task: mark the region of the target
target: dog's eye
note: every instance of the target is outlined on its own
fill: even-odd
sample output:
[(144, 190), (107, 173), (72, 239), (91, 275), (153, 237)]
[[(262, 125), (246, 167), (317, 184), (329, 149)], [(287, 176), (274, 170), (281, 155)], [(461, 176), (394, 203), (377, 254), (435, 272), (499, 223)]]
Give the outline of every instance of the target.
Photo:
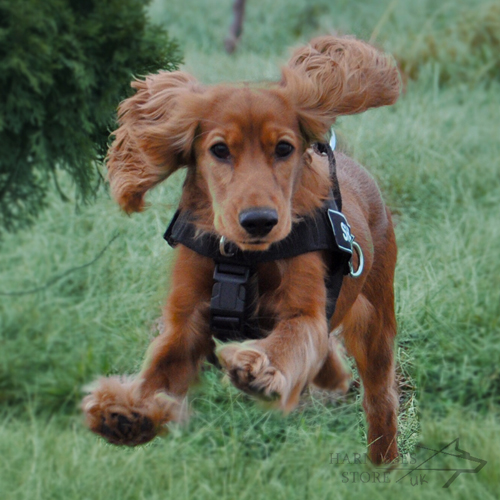
[(294, 147), (290, 144), (289, 143), (284, 141), (281, 141), (276, 145), (275, 152), (276, 157), (282, 159), (287, 157), (291, 155), (291, 154), (294, 150)]
[(224, 160), (228, 160), (231, 156), (230, 151), (227, 145), (223, 143), (217, 143), (210, 148), (210, 150), (214, 156), (220, 159)]

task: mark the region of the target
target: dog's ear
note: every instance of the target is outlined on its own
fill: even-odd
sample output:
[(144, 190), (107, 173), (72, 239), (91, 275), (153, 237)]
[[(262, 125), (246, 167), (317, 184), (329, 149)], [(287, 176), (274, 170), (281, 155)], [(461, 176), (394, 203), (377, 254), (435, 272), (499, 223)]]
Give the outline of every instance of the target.
[(308, 141), (321, 140), (334, 122), (337, 116), (359, 113), (371, 108), (395, 103), (400, 93), (400, 80), (399, 73), (392, 59), (368, 44), (350, 37), (341, 38), (330, 36), (324, 36), (312, 40), (310, 44), (295, 51), (287, 66), (283, 68), (281, 85), (298, 110), (300, 123)]
[[(130, 85), (138, 91), (134, 95), (121, 103), (118, 112), (119, 128), (114, 132), (115, 138), (107, 155), (108, 176), (113, 196), (126, 212), (141, 211), (144, 207), (144, 196), (147, 191), (165, 179), (176, 170), (188, 163), (194, 137), (198, 122), (193, 113), (192, 100), (202, 93), (202, 89), (193, 77), (183, 72), (163, 72), (147, 76), (145, 80), (136, 80)], [(190, 113), (185, 108), (192, 109)]]

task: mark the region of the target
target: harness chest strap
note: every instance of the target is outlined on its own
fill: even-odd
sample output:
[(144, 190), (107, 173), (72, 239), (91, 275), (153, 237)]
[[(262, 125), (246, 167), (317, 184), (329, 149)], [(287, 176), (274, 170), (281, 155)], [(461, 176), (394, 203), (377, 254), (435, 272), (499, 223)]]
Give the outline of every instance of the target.
[(219, 236), (206, 232), (200, 233), (196, 227), (194, 215), (186, 210), (178, 210), (170, 223), (163, 238), (173, 247), (177, 244), (181, 244), (206, 257), (213, 259), (215, 263), (214, 278), (210, 310), (210, 326), (214, 336), (223, 341), (262, 338), (258, 320), (255, 313), (258, 295), (258, 286), (256, 268), (259, 263), (289, 258), (313, 251), (329, 250), (331, 257), (325, 282), (328, 294), (326, 313), (328, 320), (333, 315), (342, 284), (343, 276), (349, 273), (349, 265), (353, 250), (353, 240), (347, 220), (341, 212), (341, 198), (337, 180), (334, 155), (328, 144), (315, 145), (319, 153), (328, 155), (332, 184), (330, 195), (321, 208), (313, 214), (293, 224), (290, 234), (283, 240), (272, 245), (268, 250), (263, 252), (243, 251), (230, 242), (224, 243)]

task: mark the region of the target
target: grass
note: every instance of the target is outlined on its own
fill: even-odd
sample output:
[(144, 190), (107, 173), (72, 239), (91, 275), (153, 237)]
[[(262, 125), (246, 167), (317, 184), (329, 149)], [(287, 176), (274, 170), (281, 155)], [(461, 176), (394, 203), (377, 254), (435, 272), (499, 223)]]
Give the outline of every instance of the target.
[[(6, 237), (0, 248), (0, 490), (2, 499), (115, 499), (376, 498), (496, 498), (500, 478), (496, 465), (500, 443), (500, 321), (500, 224), (497, 217), (500, 194), (500, 145), (497, 131), (500, 87), (496, 73), (479, 69), (495, 66), (496, 51), (489, 60), (486, 39), (479, 59), (453, 35), (472, 15), (493, 11), (491, 2), (368, 2), (285, 0), (249, 2), (244, 35), (235, 56), (224, 55), (221, 45), (229, 22), (231, 2), (185, 0), (182, 4), (157, 0), (151, 7), (152, 15), (180, 40), (186, 55), (186, 69), (203, 81), (276, 79), (289, 47), (318, 34), (335, 30), (370, 39), (399, 55), (409, 70), (405, 93), (396, 106), (340, 120), (336, 127), (342, 147), (372, 171), (396, 217), (399, 252), (396, 286), (399, 331), (397, 347), (402, 398), (400, 445), (423, 461), (430, 453), (413, 445), (439, 448), (460, 436), (460, 447), (489, 463), (479, 474), (462, 474), (447, 491), (441, 488), (451, 472), (427, 472), (428, 483), (414, 488), (408, 480), (396, 483), (402, 472), (391, 473), (389, 484), (343, 482), (342, 472), (373, 472), (369, 465), (330, 465), (330, 454), (364, 453), (364, 426), (358, 389), (342, 402), (314, 392), (286, 419), (259, 407), (228, 384), (218, 372), (208, 368), (192, 395), (192, 417), (186, 426), (173, 426), (169, 436), (135, 449), (113, 448), (85, 430), (77, 407), (83, 385), (102, 373), (130, 373), (138, 370), (168, 289), (168, 273), (172, 252), (160, 237), (178, 201), (182, 173), (150, 194), (151, 210), (127, 218), (103, 190), (94, 204), (78, 209), (53, 197), (52, 205), (30, 230)], [(439, 42), (442, 50), (419, 57), (426, 43), (417, 44), (413, 35), (421, 32)], [(458, 65), (449, 55), (456, 43), (468, 64)], [(47, 284), (60, 275), (57, 281), (37, 293), (11, 295)], [(450, 467), (450, 457), (434, 458), (434, 467)], [(67, 275), (65, 271), (91, 262), (110, 244), (98, 260)]]

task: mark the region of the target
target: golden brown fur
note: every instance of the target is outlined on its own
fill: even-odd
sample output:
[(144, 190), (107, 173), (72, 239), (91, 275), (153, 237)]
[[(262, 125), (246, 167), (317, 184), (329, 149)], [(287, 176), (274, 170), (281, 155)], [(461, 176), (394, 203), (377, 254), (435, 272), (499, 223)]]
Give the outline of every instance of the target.
[[(143, 210), (145, 193), (180, 167), (188, 167), (180, 206), (195, 212), (199, 228), (227, 238), (244, 250), (266, 250), (273, 243), (286, 238), (294, 221), (320, 206), (330, 190), (327, 160), (310, 149), (311, 143), (323, 139), (338, 115), (358, 113), (372, 107), (394, 104), (399, 94), (399, 75), (391, 61), (366, 43), (350, 38), (321, 37), (294, 53), (278, 84), (204, 87), (184, 72), (160, 73), (133, 83), (137, 94), (120, 104), (118, 129), (108, 159), (110, 185), (115, 198), (127, 212)], [(338, 173), (345, 213), (366, 256), (365, 270), (358, 280), (346, 276), (331, 325), (326, 322), (325, 255), (316, 251), (293, 258), (259, 265), (259, 315), (269, 323), (269, 335), (262, 340), (224, 345), (216, 354), (236, 386), (249, 393), (272, 401), (285, 412), (294, 408), (303, 389), (310, 383), (329, 389), (347, 390), (349, 377), (339, 356), (337, 335), (327, 335), (332, 329), (343, 339), (347, 352), (355, 358), (364, 386), (364, 407), (368, 418), (370, 455), (375, 462), (391, 461), (397, 456), (396, 435), (397, 398), (394, 386), (393, 340), (396, 333), (393, 287), (396, 247), (391, 219), (372, 178), (349, 158), (337, 153)], [(180, 245), (177, 254), (169, 297), (164, 311), (165, 331), (152, 342), (142, 371), (134, 380), (102, 379), (83, 404), (89, 427), (112, 442), (133, 445), (153, 438), (169, 420), (179, 418), (179, 408), (204, 359), (213, 353), (214, 345), (208, 325), (208, 318), (214, 262)], [(255, 238), (241, 225), (240, 213), (257, 206), (276, 210), (277, 223), (265, 237)], [(228, 157), (214, 154), (214, 147), (223, 144)], [(279, 154), (278, 144), (286, 144), (291, 154)]]

